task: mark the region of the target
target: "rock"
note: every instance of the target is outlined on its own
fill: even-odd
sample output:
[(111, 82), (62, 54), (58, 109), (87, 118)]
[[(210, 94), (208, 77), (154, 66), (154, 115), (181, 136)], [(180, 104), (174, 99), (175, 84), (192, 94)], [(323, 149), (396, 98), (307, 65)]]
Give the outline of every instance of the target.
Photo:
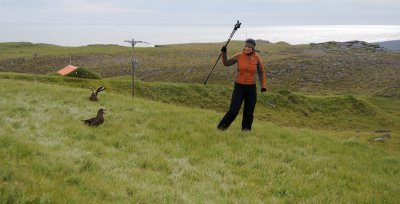
[(387, 139), (390, 139), (391, 137), (392, 136), (388, 133), (389, 134), (385, 134), (381, 136), (374, 139), (369, 140), (372, 141), (370, 140), (377, 142), (382, 142)]
[[(373, 43), (368, 43), (364, 41), (360, 41), (356, 40), (355, 41), (339, 42), (332, 41), (321, 43), (311, 43), (309, 44), (313, 47), (322, 47), (328, 49), (330, 49), (330, 51), (335, 51), (346, 50), (350, 48), (356, 49), (360, 49), (371, 50), (375, 52), (382, 52), (387, 50), (379, 45), (381, 44)], [(334, 49), (337, 48), (339, 49)]]
[(380, 42), (378, 43), (380, 47), (383, 47), (381, 48), (386, 49), (390, 51), (400, 52), (400, 40), (394, 40), (392, 41), (388, 41)]

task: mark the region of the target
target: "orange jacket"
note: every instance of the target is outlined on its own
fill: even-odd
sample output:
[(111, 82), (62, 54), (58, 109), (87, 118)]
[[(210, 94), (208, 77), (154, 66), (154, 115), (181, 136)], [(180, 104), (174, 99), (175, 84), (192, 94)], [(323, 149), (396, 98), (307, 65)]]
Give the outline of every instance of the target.
[(238, 53), (233, 56), (232, 58), (228, 59), (227, 58), (226, 53), (222, 53), (222, 61), (225, 66), (229, 66), (234, 64), (237, 63), (238, 72), (237, 73), (235, 80), (236, 83), (248, 85), (257, 83), (256, 82), (256, 77), (255, 73), (257, 72), (259, 76), (260, 82), (262, 88), (266, 88), (266, 76), (263, 64), (261, 58), (258, 54), (254, 52), (249, 55), (248, 55), (243, 52), (242, 53)]

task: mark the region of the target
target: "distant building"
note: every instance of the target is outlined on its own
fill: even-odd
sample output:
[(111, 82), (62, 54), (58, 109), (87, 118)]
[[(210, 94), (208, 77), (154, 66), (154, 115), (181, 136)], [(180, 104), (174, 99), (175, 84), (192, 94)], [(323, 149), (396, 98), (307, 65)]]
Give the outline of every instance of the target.
[(72, 65), (67, 65), (67, 66), (63, 68), (56, 72), (59, 74), (64, 76), (76, 70), (78, 67), (76, 67)]

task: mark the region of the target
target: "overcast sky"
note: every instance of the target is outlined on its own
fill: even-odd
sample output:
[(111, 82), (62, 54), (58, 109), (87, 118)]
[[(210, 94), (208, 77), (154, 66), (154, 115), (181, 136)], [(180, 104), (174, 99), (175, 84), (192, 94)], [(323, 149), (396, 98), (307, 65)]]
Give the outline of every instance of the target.
[(329, 25), (333, 24), (340, 25), (352, 25), (356, 24), (367, 25), (400, 25), (400, 0), (246, 0), (197, 0), (193, 1), (187, 0), (99, 0), (0, 0), (0, 24), (26, 23), (85, 24), (208, 24), (234, 24), (237, 19), (248, 25)]

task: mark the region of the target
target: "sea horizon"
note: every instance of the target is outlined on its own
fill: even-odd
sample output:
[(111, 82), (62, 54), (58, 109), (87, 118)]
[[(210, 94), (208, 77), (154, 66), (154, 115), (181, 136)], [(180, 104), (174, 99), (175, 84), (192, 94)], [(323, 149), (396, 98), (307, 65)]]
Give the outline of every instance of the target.
[[(210, 24), (206, 25), (198, 24), (126, 24), (70, 24), (66, 23), (62, 24), (0, 23), (0, 42), (27, 42), (53, 44), (63, 46), (83, 46), (95, 44), (113, 44), (125, 46), (131, 46), (123, 41), (133, 39), (147, 42), (153, 45), (181, 44), (192, 43), (212, 43), (225, 42), (229, 37), (233, 29), (233, 25), (221, 24)], [(400, 25), (243, 25), (236, 32), (231, 40), (243, 40), (250, 38), (268, 41), (273, 43), (280, 42), (284, 42), (295, 45), (300, 44), (319, 43), (331, 41), (337, 41), (342, 42), (356, 40), (365, 41), (371, 43), (396, 40), (400, 40)]]

